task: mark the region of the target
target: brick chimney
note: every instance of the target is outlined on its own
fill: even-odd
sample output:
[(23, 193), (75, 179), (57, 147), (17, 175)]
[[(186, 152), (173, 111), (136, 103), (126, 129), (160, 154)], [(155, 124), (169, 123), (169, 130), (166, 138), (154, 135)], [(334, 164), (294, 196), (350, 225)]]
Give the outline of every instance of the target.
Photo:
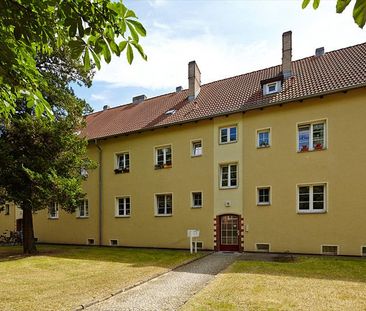
[(292, 68), (291, 64), (292, 60), (292, 31), (288, 31), (282, 34), (282, 69), (283, 75), (285, 79), (291, 77), (292, 73)]
[(188, 100), (191, 101), (195, 99), (198, 95), (200, 91), (201, 83), (201, 73), (195, 61), (191, 61), (188, 65), (188, 73), (189, 87)]

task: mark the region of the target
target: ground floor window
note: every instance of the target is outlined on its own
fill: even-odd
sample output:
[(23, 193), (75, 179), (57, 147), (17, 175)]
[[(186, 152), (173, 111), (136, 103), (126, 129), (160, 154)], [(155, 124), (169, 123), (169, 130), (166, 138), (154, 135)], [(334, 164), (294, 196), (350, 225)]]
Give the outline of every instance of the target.
[(89, 211), (88, 200), (86, 199), (82, 200), (81, 200), (79, 204), (78, 215), (78, 217), (82, 218), (86, 218), (89, 217)]
[(315, 184), (313, 185), (298, 185), (298, 213), (309, 213), (326, 212), (326, 184)]
[(130, 197), (126, 196), (127, 197), (120, 197), (116, 199), (116, 207), (115, 216), (118, 217), (126, 217), (130, 216), (131, 210), (131, 201)]
[(159, 194), (157, 195), (156, 196), (156, 214), (159, 215), (171, 215), (172, 213), (172, 194)]

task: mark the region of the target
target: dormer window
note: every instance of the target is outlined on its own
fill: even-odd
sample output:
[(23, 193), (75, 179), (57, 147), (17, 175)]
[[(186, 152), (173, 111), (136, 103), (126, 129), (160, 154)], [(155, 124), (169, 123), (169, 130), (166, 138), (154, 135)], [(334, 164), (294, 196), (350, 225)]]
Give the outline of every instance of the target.
[(274, 82), (268, 83), (263, 85), (263, 93), (264, 95), (268, 95), (280, 92), (281, 90), (281, 81), (276, 81)]

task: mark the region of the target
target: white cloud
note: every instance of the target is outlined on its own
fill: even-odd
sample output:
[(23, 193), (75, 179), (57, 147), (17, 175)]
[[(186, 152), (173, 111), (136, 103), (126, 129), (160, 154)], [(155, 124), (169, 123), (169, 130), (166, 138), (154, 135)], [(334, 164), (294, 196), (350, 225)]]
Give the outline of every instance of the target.
[(155, 7), (153, 8), (158, 7), (165, 6), (168, 2), (168, 0), (149, 0), (148, 2), (150, 6)]

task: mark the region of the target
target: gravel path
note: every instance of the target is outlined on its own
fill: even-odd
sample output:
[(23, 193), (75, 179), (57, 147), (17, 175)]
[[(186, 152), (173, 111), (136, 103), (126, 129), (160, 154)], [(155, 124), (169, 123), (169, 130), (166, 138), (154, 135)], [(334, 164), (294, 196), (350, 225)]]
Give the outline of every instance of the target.
[(240, 255), (233, 253), (214, 253), (203, 258), (169, 272), (127, 291), (112, 297), (107, 300), (87, 308), (87, 310), (93, 311), (100, 310), (106, 311), (125, 310), (130, 310), (137, 311), (142, 310), (150, 311), (155, 310), (159, 311), (164, 310), (176, 310), (181, 306), (193, 295), (200, 290), (220, 272), (232, 263)]

